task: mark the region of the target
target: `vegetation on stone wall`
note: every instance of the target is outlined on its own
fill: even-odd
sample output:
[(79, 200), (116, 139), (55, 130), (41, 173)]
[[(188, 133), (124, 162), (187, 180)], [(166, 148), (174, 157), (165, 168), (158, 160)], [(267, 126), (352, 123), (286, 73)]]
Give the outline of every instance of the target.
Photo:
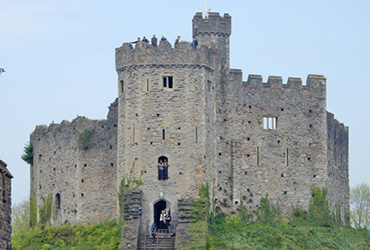
[(366, 230), (357, 230), (350, 228), (341, 227), (338, 212), (330, 213), (328, 205), (327, 194), (327, 190), (312, 186), (311, 190), (312, 194), (308, 211), (293, 207), (293, 209), (290, 221), (281, 218), (278, 206), (272, 206), (267, 196), (261, 199), (259, 209), (255, 212), (258, 218), (254, 221), (249, 220), (250, 216), (245, 216), (245, 210), (241, 207), (239, 214), (228, 215), (220, 214), (209, 218), (209, 235), (207, 243), (207, 249), (297, 249), (370, 249), (370, 231)]
[(127, 175), (124, 175), (123, 179), (121, 181), (119, 188), (118, 196), (119, 206), (119, 220), (122, 224), (124, 221), (124, 201), (125, 197), (124, 194), (126, 190), (130, 189), (137, 188), (143, 184), (142, 177), (143, 172), (141, 170), (140, 174), (141, 175), (137, 178), (134, 173), (135, 161)]
[(33, 165), (33, 146), (31, 142), (29, 142), (25, 145), (24, 149), (24, 153), (21, 157), (23, 161), (24, 160), (27, 163), (31, 165)]
[(78, 148), (81, 150), (87, 150), (97, 144), (94, 142), (92, 137), (95, 129), (93, 128), (88, 128), (81, 132), (79, 132), (76, 140), (78, 145)]
[(60, 226), (52, 226), (48, 225), (44, 226), (37, 226), (34, 228), (29, 230), (29, 233), (22, 235), (12, 236), (12, 249), (18, 250), (29, 249), (27, 250), (52, 249), (60, 250), (64, 249), (79, 250), (95, 249), (100, 250), (114, 250), (118, 249), (121, 233), (121, 226), (116, 222), (108, 221), (97, 224), (84, 226), (80, 225), (74, 226), (67, 224)]
[(36, 198), (34, 193), (32, 193), (30, 199), (29, 206), (30, 210), (29, 214), (30, 218), (29, 220), (31, 229), (37, 225), (37, 205)]
[(188, 226), (187, 232), (191, 235), (191, 239), (186, 245), (181, 247), (181, 249), (186, 250), (200, 250), (207, 249), (207, 241), (209, 233), (208, 232), (208, 219), (210, 214), (209, 210), (210, 206), (209, 187), (207, 183), (206, 185), (199, 188), (199, 198), (193, 199), (193, 203), (194, 207), (189, 213), (193, 222), (193, 223)]
[(46, 198), (45, 197), (43, 204), (39, 206), (39, 224), (41, 225), (45, 225), (50, 223), (51, 221), (53, 209), (52, 210), (53, 204), (53, 198), (51, 194)]
[(308, 212), (302, 209), (297, 207), (292, 207), (291, 217), (290, 219), (292, 224), (299, 225), (321, 226), (325, 227), (338, 226), (342, 226), (346, 224), (342, 222), (341, 207), (337, 205), (331, 213), (328, 205), (327, 188), (320, 188), (315, 186), (311, 186), (311, 197)]
[(270, 203), (270, 201), (268, 198), (268, 194), (266, 194), (266, 196), (261, 198), (260, 200), (260, 204), (257, 210), (254, 212), (257, 216), (256, 221), (263, 224), (270, 224), (270, 225), (275, 223), (281, 219), (281, 211), (279, 205), (279, 204), (274, 205)]

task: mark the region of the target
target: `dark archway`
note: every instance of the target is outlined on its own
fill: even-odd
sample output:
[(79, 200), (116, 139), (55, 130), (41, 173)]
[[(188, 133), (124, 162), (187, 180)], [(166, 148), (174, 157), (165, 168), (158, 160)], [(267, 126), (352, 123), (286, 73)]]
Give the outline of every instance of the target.
[(160, 227), (160, 220), (159, 222), (161, 211), (164, 210), (166, 207), (166, 202), (165, 200), (162, 200), (158, 201), (158, 202), (154, 204), (154, 222), (159, 230)]
[(60, 195), (58, 192), (55, 197), (55, 207), (56, 209), (60, 209), (61, 200), (60, 199)]

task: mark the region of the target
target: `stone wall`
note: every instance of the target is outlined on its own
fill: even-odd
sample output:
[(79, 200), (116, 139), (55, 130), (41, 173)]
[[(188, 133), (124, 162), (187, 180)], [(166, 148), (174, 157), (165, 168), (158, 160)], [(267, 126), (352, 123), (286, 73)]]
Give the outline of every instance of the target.
[[(122, 235), (121, 240), (120, 249), (125, 250), (137, 250), (139, 232), (140, 228), (139, 226), (142, 218), (140, 217), (142, 216), (140, 208), (142, 207), (142, 199), (141, 194), (142, 194), (140, 189), (135, 189), (131, 190), (125, 190), (124, 197), (124, 225), (122, 229)], [(147, 233), (149, 232), (144, 232)]]
[[(242, 72), (238, 70), (230, 70), (228, 82), (218, 88), (217, 124), (218, 128), (217, 148), (218, 152), (217, 176), (215, 185), (217, 189), (215, 194), (217, 201), (216, 205), (225, 211), (233, 210), (233, 204), (238, 206), (242, 200), (248, 209), (253, 210), (257, 208), (261, 197), (264, 197), (268, 192), (271, 203), (279, 203), (284, 214), (288, 215), (292, 204), (307, 208), (310, 197), (310, 186), (313, 184), (324, 188), (327, 180), (327, 155), (326, 94), (326, 79), (321, 76), (308, 75), (306, 86), (302, 84), (301, 79), (289, 78), (288, 83), (284, 85), (280, 77), (270, 77), (267, 83), (263, 83), (261, 76), (250, 75), (247, 82), (242, 82)], [(270, 118), (270, 126), (273, 119), (276, 127), (264, 128), (264, 122), (265, 118)]]
[(0, 193), (0, 236), (1, 234), (0, 241), (0, 249), (11, 249), (11, 230), (12, 232), (11, 221), (11, 180), (13, 177), (7, 168), (7, 164), (0, 159), (0, 182), (1, 186)]
[[(48, 126), (37, 126), (35, 130), (31, 135), (31, 142), (33, 146), (34, 163), (31, 167), (31, 182), (32, 192), (36, 194), (37, 206), (42, 205), (44, 200), (51, 194), (53, 198), (53, 206), (58, 214), (52, 222), (57, 225), (67, 222), (74, 224), (117, 219), (117, 198), (116, 179), (117, 165), (116, 161), (117, 143), (117, 101), (111, 105), (107, 120), (92, 120), (82, 117), (78, 117), (71, 122), (64, 121), (60, 124), (52, 124)], [(77, 139), (79, 133), (91, 128), (95, 129), (91, 140), (96, 144), (86, 150), (78, 148)]]
[(337, 121), (332, 113), (327, 112), (327, 120), (328, 140), (327, 144), (328, 150), (328, 198), (330, 207), (337, 215), (339, 218), (339, 213), (342, 220), (345, 224), (349, 225), (349, 154), (349, 128)]

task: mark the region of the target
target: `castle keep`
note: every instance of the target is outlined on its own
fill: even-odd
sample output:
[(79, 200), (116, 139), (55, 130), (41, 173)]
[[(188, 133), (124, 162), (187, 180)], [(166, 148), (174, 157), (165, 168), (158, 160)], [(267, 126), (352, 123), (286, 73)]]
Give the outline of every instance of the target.
[[(147, 231), (147, 225), (157, 221), (160, 211), (165, 207), (170, 208), (174, 224), (177, 228), (176, 246), (186, 240), (181, 236), (188, 222), (183, 214), (189, 206), (189, 200), (197, 197), (199, 187), (208, 183), (212, 194), (212, 199), (217, 211), (229, 213), (236, 210), (242, 202), (250, 210), (257, 209), (261, 197), (268, 193), (270, 201), (279, 204), (284, 214), (288, 215), (292, 204), (307, 209), (311, 195), (310, 185), (328, 188), (329, 207), (340, 209), (344, 222), (349, 210), (348, 160), (348, 129), (326, 110), (326, 77), (319, 75), (309, 75), (304, 83), (298, 78), (290, 78), (283, 84), (281, 77), (271, 76), (265, 82), (260, 75), (249, 75), (247, 81), (243, 81), (242, 70), (229, 68), (229, 38), (231, 34), (231, 17), (227, 13), (222, 17), (217, 13), (209, 13), (207, 17), (198, 12), (193, 19), (193, 34), (198, 39), (200, 47), (196, 50), (187, 42), (181, 42), (174, 48), (166, 41), (162, 41), (157, 48), (140, 41), (134, 48), (129, 42), (116, 49), (116, 61), (118, 98), (112, 103), (106, 120), (93, 120), (78, 116), (74, 121), (37, 127), (30, 137), (34, 150), (34, 164), (31, 168), (31, 188), (39, 206), (51, 193), (58, 213), (53, 222), (59, 224), (67, 222), (74, 224), (118, 219), (118, 190), (122, 181), (141, 180), (141, 184), (137, 190), (127, 194), (125, 219), (132, 221), (124, 236), (131, 243), (125, 249), (136, 248), (135, 237)], [(77, 140), (80, 132), (93, 128), (93, 145), (86, 150), (78, 148)], [(168, 180), (158, 180), (158, 159), (166, 159), (169, 165)], [(138, 207), (142, 207), (142, 216), (138, 214)]]

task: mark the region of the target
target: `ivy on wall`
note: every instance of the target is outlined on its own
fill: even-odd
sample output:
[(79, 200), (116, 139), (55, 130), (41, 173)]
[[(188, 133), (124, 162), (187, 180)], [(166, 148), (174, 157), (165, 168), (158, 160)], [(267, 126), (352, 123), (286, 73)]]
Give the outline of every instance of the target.
[(93, 128), (88, 128), (81, 132), (79, 132), (76, 140), (78, 145), (78, 148), (81, 150), (87, 150), (92, 147), (96, 145), (92, 138), (95, 129)]

